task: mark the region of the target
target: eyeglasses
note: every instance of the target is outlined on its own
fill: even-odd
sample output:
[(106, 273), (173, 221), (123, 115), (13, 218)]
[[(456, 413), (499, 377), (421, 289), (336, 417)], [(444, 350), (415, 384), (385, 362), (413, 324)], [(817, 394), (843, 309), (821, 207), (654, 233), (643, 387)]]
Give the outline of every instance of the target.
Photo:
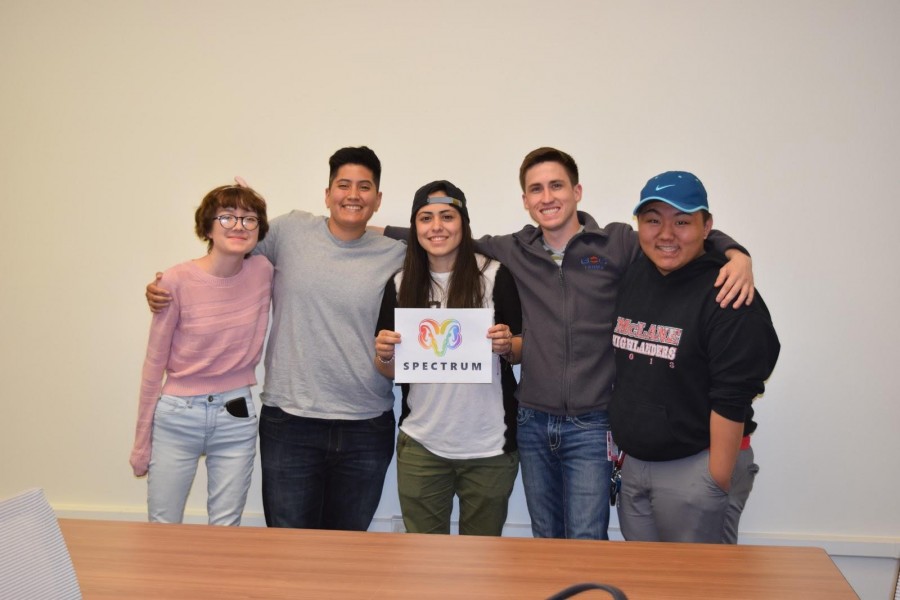
[(246, 216), (240, 217), (230, 214), (223, 214), (216, 217), (215, 218), (223, 228), (229, 230), (234, 228), (239, 220), (241, 223), (244, 230), (251, 231), (257, 229), (259, 225), (259, 218), (255, 216)]

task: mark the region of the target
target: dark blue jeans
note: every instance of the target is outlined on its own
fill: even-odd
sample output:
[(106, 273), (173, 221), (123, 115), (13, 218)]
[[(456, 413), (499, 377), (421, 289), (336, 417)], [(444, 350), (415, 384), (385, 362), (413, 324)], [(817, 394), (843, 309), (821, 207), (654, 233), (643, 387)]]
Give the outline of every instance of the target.
[(373, 419), (359, 420), (332, 420), (298, 417), (271, 406), (262, 406), (259, 425), (263, 504), (267, 526), (364, 531), (368, 529), (381, 497), (386, 471), (392, 459), (394, 447), (395, 419), (393, 412), (388, 411)]

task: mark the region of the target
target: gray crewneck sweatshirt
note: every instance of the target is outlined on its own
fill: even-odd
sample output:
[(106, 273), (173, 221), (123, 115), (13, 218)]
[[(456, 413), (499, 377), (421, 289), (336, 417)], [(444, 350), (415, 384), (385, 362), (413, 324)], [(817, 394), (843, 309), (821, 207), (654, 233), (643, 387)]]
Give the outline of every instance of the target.
[(271, 221), (268, 234), (255, 251), (267, 257), (275, 267), (272, 296), (273, 312), (265, 359), (265, 382), (261, 398), (264, 404), (278, 407), (293, 415), (313, 418), (357, 420), (373, 418), (392, 408), (394, 400), (391, 381), (379, 374), (372, 363), (376, 322), (386, 280), (402, 266), (406, 245), (382, 236), (368, 233), (353, 241), (340, 241), (327, 230), (327, 218), (296, 210)]

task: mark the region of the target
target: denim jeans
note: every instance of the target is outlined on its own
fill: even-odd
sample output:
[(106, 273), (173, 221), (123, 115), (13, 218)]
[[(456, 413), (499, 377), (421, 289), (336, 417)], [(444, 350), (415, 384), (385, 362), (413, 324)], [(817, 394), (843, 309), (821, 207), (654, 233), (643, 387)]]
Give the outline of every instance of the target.
[(364, 531), (368, 529), (381, 498), (385, 475), (392, 458), (394, 447), (395, 418), (390, 410), (373, 419), (355, 420), (331, 420), (293, 416), (277, 407), (263, 406), (260, 419), (260, 445), (263, 504), (267, 526)]
[(609, 491), (612, 464), (607, 455), (608, 414), (603, 410), (575, 416), (558, 416), (527, 408), (519, 408), (517, 438), (526, 500), (534, 537), (594, 539), (608, 539), (608, 526), (610, 514)]
[[(250, 484), (256, 450), (257, 420), (249, 387), (218, 394), (182, 397), (167, 395), (160, 396), (154, 415), (151, 454), (148, 477), (148, 517), (153, 522), (178, 523), (182, 522), (186, 501), (193, 483), (200, 457), (206, 454), (208, 500), (207, 505), (209, 525), (239, 525)], [(245, 397), (249, 417), (234, 417), (224, 407), (225, 402), (238, 397)]]

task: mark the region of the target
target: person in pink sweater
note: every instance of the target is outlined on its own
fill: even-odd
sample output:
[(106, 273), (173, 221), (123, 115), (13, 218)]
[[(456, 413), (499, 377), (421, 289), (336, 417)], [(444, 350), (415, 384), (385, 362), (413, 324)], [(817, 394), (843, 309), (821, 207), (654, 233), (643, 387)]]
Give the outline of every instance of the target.
[(249, 187), (221, 186), (207, 193), (195, 214), (195, 233), (207, 243), (207, 255), (172, 267), (163, 274), (162, 281), (172, 295), (172, 304), (153, 315), (146, 357), (144, 362), (135, 438), (130, 460), (135, 477), (148, 476), (148, 515), (150, 521), (180, 523), (201, 455), (206, 456), (209, 524), (239, 526), (250, 483), (256, 449), (257, 419), (250, 388), (256, 384), (255, 368), (260, 360), (268, 323), (273, 267), (265, 257), (249, 255), (268, 230), (265, 201)]

